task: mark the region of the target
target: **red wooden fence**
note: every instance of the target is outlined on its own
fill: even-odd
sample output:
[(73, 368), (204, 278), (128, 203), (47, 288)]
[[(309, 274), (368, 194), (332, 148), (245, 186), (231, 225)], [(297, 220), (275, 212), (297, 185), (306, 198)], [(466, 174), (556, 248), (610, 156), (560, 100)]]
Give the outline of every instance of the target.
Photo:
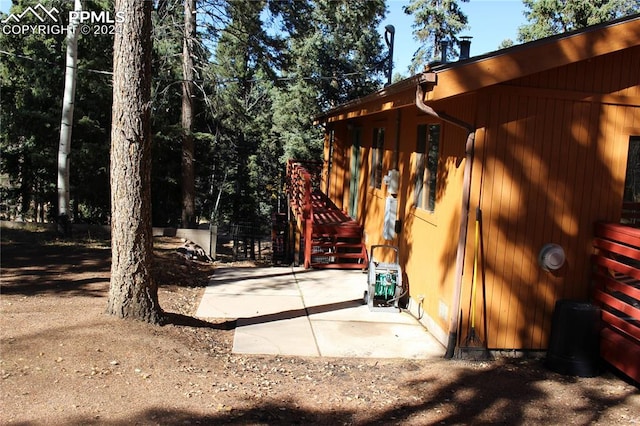
[(636, 381), (640, 383), (640, 229), (609, 223), (597, 223), (594, 230), (595, 234), (594, 245), (598, 252), (593, 257), (595, 286), (593, 296), (595, 303), (602, 307), (601, 354), (603, 359)]

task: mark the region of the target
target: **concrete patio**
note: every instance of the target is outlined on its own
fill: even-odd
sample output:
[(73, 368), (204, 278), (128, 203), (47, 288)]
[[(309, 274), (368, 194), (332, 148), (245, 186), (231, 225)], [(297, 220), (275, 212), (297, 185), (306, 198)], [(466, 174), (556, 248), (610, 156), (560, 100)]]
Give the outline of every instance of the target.
[(233, 347), (233, 353), (336, 357), (401, 358), (417, 359), (442, 358), (446, 349), (412, 316), (405, 312), (371, 312), (361, 299), (367, 286), (367, 275), (359, 271), (333, 270), (319, 270), (288, 267), (255, 268), (245, 267), (223, 267), (217, 269), (206, 289), (196, 314), (199, 318), (237, 319)]

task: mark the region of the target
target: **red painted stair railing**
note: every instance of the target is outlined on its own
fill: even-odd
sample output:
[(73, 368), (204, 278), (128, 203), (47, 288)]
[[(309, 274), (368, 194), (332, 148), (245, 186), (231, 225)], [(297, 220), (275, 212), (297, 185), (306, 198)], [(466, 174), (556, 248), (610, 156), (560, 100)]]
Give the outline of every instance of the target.
[(305, 268), (365, 269), (367, 265), (367, 250), (362, 242), (363, 230), (362, 226), (352, 219), (343, 211), (336, 206), (319, 188), (322, 169), (322, 163), (305, 161), (289, 160), (287, 167), (287, 193), (292, 213), (296, 219), (297, 231), (303, 241), (304, 263)]

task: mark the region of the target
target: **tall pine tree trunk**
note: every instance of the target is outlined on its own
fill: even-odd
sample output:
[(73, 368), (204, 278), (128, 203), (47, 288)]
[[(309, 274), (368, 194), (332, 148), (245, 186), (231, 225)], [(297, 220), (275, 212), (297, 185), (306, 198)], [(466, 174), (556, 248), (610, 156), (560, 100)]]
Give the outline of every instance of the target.
[(181, 119), (182, 129), (182, 227), (191, 228), (195, 227), (195, 188), (194, 157), (193, 122), (194, 72), (194, 43), (196, 35), (196, 15), (195, 0), (185, 0), (184, 13), (183, 58), (182, 65), (183, 71)]
[(118, 317), (137, 319), (157, 324), (162, 318), (162, 311), (158, 303), (157, 286), (152, 277), (153, 245), (151, 222), (150, 172), (151, 168), (150, 96), (151, 86), (151, 14), (152, 2), (136, 0), (116, 0), (115, 11), (123, 12), (126, 17), (115, 36), (114, 45), (113, 107), (111, 143), (111, 207), (112, 255), (111, 278), (107, 312)]
[[(65, 79), (61, 120), (58, 157), (58, 176), (57, 180), (58, 200), (58, 220), (62, 232), (66, 237), (70, 232), (70, 216), (69, 159), (73, 121), (74, 105), (76, 85), (77, 63), (77, 50), (78, 38), (80, 33), (78, 29), (78, 20), (76, 19), (70, 23), (71, 29), (67, 36)], [(80, 0), (75, 0), (74, 10), (79, 13), (82, 9), (82, 5)]]

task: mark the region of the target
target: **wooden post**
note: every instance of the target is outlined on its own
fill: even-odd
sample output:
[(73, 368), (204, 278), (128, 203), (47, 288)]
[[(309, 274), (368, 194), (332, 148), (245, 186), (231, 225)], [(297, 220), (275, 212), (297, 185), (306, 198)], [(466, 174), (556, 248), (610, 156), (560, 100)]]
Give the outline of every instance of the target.
[(305, 244), (304, 253), (304, 266), (306, 269), (310, 268), (311, 262), (311, 245), (313, 222), (313, 214), (311, 202), (311, 177), (309, 173), (305, 171), (303, 174), (304, 184), (304, 201), (303, 212)]

